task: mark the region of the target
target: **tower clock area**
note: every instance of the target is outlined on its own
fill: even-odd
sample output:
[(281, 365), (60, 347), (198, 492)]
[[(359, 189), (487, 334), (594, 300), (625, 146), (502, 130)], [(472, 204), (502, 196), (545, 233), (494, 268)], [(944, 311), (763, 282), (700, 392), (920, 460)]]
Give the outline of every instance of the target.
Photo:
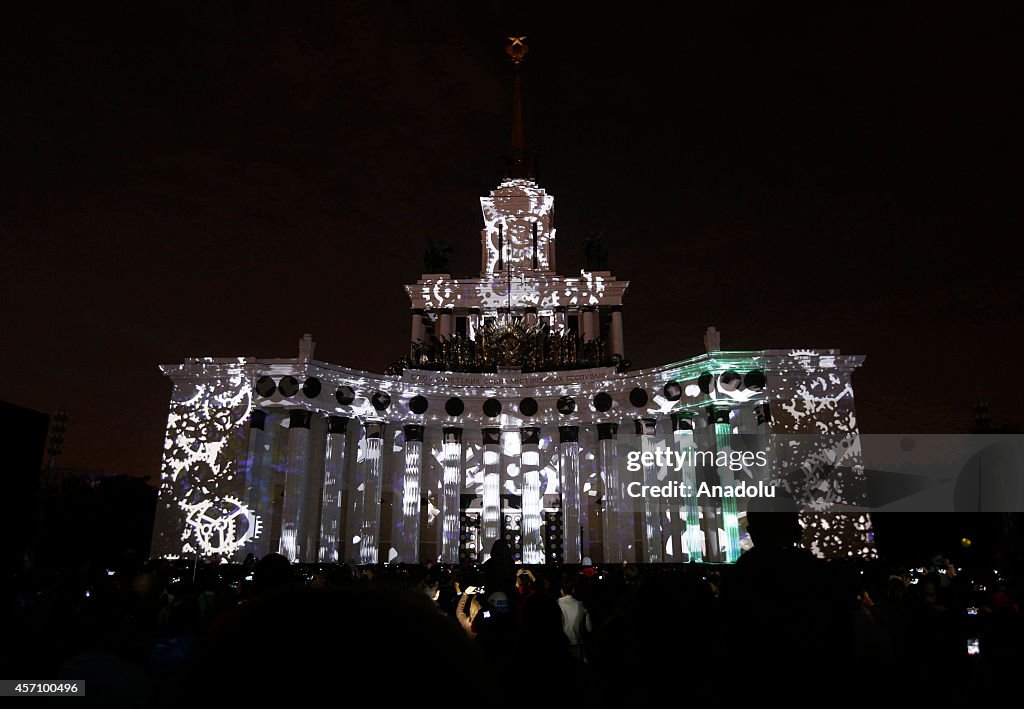
[(504, 160), (503, 180), (488, 196), (480, 197), (483, 225), (481, 232), (481, 272), (477, 278), (453, 278), (450, 273), (424, 273), (416, 283), (406, 286), (412, 307), (410, 353), (391, 366), (391, 374), (410, 369), (486, 372), (508, 369), (543, 371), (611, 366), (620, 371), (628, 369), (623, 338), (622, 301), (629, 282), (617, 280), (610, 271), (581, 269), (577, 275), (561, 276), (556, 273), (556, 230), (554, 224), (554, 198), (535, 182), (531, 153), (526, 150), (522, 120), (521, 62), (526, 53), (525, 37), (511, 37), (508, 52), (514, 64), (513, 123), (511, 146)]

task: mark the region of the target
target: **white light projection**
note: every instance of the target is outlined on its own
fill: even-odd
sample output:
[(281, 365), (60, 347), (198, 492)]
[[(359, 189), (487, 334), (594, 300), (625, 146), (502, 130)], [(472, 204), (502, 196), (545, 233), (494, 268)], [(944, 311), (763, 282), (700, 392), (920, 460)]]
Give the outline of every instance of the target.
[[(863, 357), (840, 357), (834, 352), (819, 353), (812, 350), (793, 350), (781, 358), (779, 370), (773, 378), (779, 391), (778, 401), (773, 403), (772, 432), (782, 440), (772, 447), (775, 476), (774, 483), (787, 491), (809, 511), (801, 515), (804, 532), (802, 544), (820, 557), (876, 557), (877, 553), (873, 545), (870, 516), (831, 512), (833, 506), (846, 504), (859, 506), (866, 504), (866, 480), (863, 469), (850, 375), (862, 361)], [(778, 434), (814, 434), (788, 436)]]
[(552, 309), (560, 306), (575, 308), (591, 305), (620, 305), (629, 281), (618, 281), (610, 273), (581, 271), (579, 276), (560, 276), (552, 274), (511, 274), (501, 273), (485, 278), (450, 279), (443, 276), (436, 278), (424, 278), (406, 288), (415, 307), (431, 310), (445, 310), (455, 308), (479, 308), (486, 313), (508, 307), (510, 299), (513, 309), (536, 307), (542, 313), (551, 314)]
[(306, 483), (310, 476), (310, 432), (308, 424), (299, 425), (293, 416), (287, 438), (287, 450), (280, 544), (278, 551), (292, 562), (313, 561), (309, 556), (310, 549), (305, 548), (305, 540), (307, 536), (307, 526), (310, 522), (306, 513), (307, 501)]
[[(479, 278), (453, 279), (447, 274), (431, 274), (406, 288), (415, 309), (440, 310), (477, 308), (488, 314), (510, 306), (515, 309), (534, 307), (551, 316), (554, 307), (578, 307), (594, 305), (620, 306), (629, 283), (616, 280), (610, 273), (581, 271), (578, 277), (559, 276), (555, 272), (555, 230), (553, 226), (553, 198), (532, 180), (507, 179), (488, 197), (480, 198), (485, 228), (481, 231), (481, 273)], [(559, 321), (554, 329), (559, 330), (565, 323)]]
[(500, 450), (498, 442), (486, 442), (483, 447), (483, 473), (484, 477), (483, 486), (482, 542), (483, 546), (482, 560), (486, 561), (490, 556), (491, 546), (501, 537), (500, 530), (501, 513), (500, 504)]
[(561, 478), (563, 525), (564, 534), (563, 545), (565, 562), (576, 564), (581, 562), (582, 556), (580, 527), (581, 517), (581, 498), (579, 490), (579, 467), (580, 445), (574, 434), (571, 439), (561, 442), (559, 448), (559, 462)]
[(501, 456), (502, 490), (506, 493), (517, 496), (522, 494), (522, 481), (520, 476), (522, 465), (522, 441), (520, 432), (516, 430), (501, 430)]
[(249, 542), (259, 537), (262, 530), (262, 522), (245, 504), (235, 498), (229, 496), (221, 499), (205, 500), (196, 504), (180, 503), (186, 514), (186, 532), (182, 537), (184, 542), (194, 541), (203, 554), (210, 555), (231, 556)]
[(514, 273), (527, 270), (542, 271), (554, 271), (553, 259), (555, 232), (552, 223), (554, 197), (550, 196), (532, 180), (518, 179), (506, 179), (489, 196), (480, 199), (484, 222), (482, 233), (483, 259), (481, 275), (501, 273), (509, 269)]
[[(155, 556), (186, 555), (197, 549), (220, 548), (231, 540), (215, 543), (209, 538), (203, 542), (201, 528), (188, 522), (190, 511), (203, 510), (200, 517), (210, 511), (219, 520), (230, 514), (228, 499), (238, 501), (245, 495), (245, 479), (239, 472), (239, 462), (246, 459), (246, 440), (247, 424), (252, 404), (250, 373), (245, 359), (215, 361), (209, 358), (192, 360), (185, 365), (162, 368), (174, 381), (174, 393), (169, 412), (164, 447), (158, 505), (151, 553)], [(247, 515), (251, 516), (253, 533), (248, 535), (247, 540), (255, 538), (260, 520), (258, 511), (245, 507)], [(213, 532), (212, 522), (206, 520), (205, 525)]]
[[(257, 401), (263, 410), (286, 420), (293, 409), (354, 419), (363, 426), (423, 425), (430, 452), (406, 442), (403, 450), (381, 456), (380, 440), (336, 449), (340, 456), (356, 457), (355, 466), (328, 455), (325, 465), (338, 469), (327, 477), (320, 502), (333, 511), (335, 489), (345, 469), (356, 479), (345, 487), (349, 529), (344, 536), (347, 557), (373, 564), (378, 558), (381, 475), (401, 474), (402, 528), (419, 520), (417, 477), (428, 502), (428, 520), (440, 518), (429, 539), (444, 563), (457, 563), (462, 492), (470, 493), (491, 537), (503, 498), (515, 509), (515, 497), (522, 493), (524, 560), (539, 563), (545, 558), (540, 533), (544, 512), (562, 509), (567, 534), (585, 512), (583, 501), (604, 494), (606, 509), (586, 524), (614, 524), (614, 490), (622, 483), (607, 466), (618, 455), (613, 443), (581, 438), (571, 455), (560, 450), (557, 426), (630, 425), (635, 417), (665, 418), (684, 411), (701, 417), (710, 403), (749, 408), (769, 400), (782, 432), (813, 433), (831, 442), (809, 450), (784, 450), (778, 460), (792, 474), (779, 476), (799, 492), (819, 491), (824, 505), (857, 500), (865, 485), (856, 447), (851, 446), (853, 479), (830, 480), (824, 490), (818, 469), (837, 464), (829, 458), (835, 446), (857, 434), (849, 377), (862, 358), (841, 357), (831, 350), (732, 352), (715, 349), (712, 353), (654, 368), (621, 373), (605, 368), (526, 373), (511, 370), (496, 374), (407, 370), (400, 376), (372, 374), (312, 360), (312, 352), (291, 360), (196, 360), (164, 370), (175, 382), (161, 484), (161, 504), (153, 547), (155, 554), (183, 554), (202, 547), (179, 502), (195, 505), (237, 497), (268, 519), (272, 509), (253, 507), (253, 500), (267, 500), (289, 461), (294, 464), (293, 499), (303, 490), (300, 454), (282, 461), (283, 443), (266, 434), (266, 461), (260, 463), (258, 433), (249, 450), (253, 485), (247, 496), (236, 471), (246, 452), (236, 439), (243, 440), (253, 377), (315, 379), (317, 395), (302, 389), (284, 398), (279, 388)], [(414, 309), (447, 311), (437, 321), (446, 335), (454, 333), (455, 316), (466, 314), (467, 334), (483, 319), (509, 306), (526, 317), (548, 318), (554, 330), (567, 327), (567, 310), (581, 309), (578, 329), (594, 331), (595, 316), (588, 306), (620, 306), (628, 284), (605, 272), (583, 272), (573, 277), (556, 276), (553, 198), (531, 180), (506, 180), (481, 202), (483, 217), (481, 273), (478, 278), (454, 279), (448, 274), (429, 274), (407, 288)], [(851, 519), (845, 527), (831, 514), (827, 520), (804, 519), (815, 553), (871, 555), (870, 520)], [(688, 533), (685, 543), (670, 526), (673, 553), (682, 545), (695, 557), (695, 515), (704, 514), (716, 561), (722, 508), (698, 510), (686, 508)], [(481, 410), (489, 397), (503, 404), (499, 449), (482, 450), (479, 429), (498, 423)], [(292, 517), (304, 514), (328, 560), (335, 531), (315, 525), (315, 516), (293, 507), (281, 522), (283, 532), (304, 521)], [(650, 509), (646, 515), (648, 551), (662, 552), (663, 509)], [(742, 376), (757, 368), (772, 385), (747, 388), (734, 377), (720, 381), (727, 370)], [(620, 535), (631, 535), (631, 500), (619, 497)], [(560, 472), (575, 467), (583, 477), (571, 491), (559, 483)], [(526, 397), (535, 399), (539, 408), (534, 416), (520, 416), (516, 405)], [(537, 443), (518, 443), (521, 426), (538, 426)], [(589, 404), (598, 393), (610, 395), (614, 407), (601, 412)], [(669, 447), (711, 447), (700, 434), (691, 443), (668, 438)], [(561, 413), (555, 404), (565, 395), (577, 400), (575, 412)], [(386, 410), (374, 410), (370, 400), (379, 391), (392, 399)], [(395, 539), (403, 558), (419, 556), (409, 540)], [(456, 416), (446, 415), (446, 401), (458, 397), (465, 410)], [(672, 401), (663, 394), (666, 382), (678, 382), (682, 396)], [(426, 399), (427, 407), (414, 414), (408, 404), (414, 396)], [(620, 538), (622, 558), (632, 553), (632, 537)], [(420, 333), (423, 319), (437, 314), (414, 317), (413, 333)], [(327, 448), (318, 431), (308, 445)], [(699, 379), (705, 372), (712, 376), (709, 393)], [(637, 407), (630, 398), (639, 389), (644, 402)], [(351, 389), (354, 396), (340, 396), (339, 386)], [(619, 535), (594, 530), (607, 541)]]
[[(686, 524), (685, 541), (685, 550), (688, 554), (688, 561), (702, 561), (702, 543), (699, 520), (699, 508), (697, 498), (691, 495), (684, 500), (684, 511)], [(695, 451), (692, 425), (677, 429), (674, 433), (674, 440), (676, 449), (684, 463), (681, 473), (681, 483), (691, 489), (696, 489), (697, 484), (696, 475), (696, 467), (691, 454)]]
[[(660, 515), (660, 499), (648, 496), (643, 499), (646, 560), (649, 563), (659, 563), (663, 562), (662, 555), (661, 522)], [(641, 421), (642, 431), (639, 436), (639, 448), (642, 453), (643, 484), (649, 486), (657, 486), (657, 470), (652, 462), (656, 445), (653, 422)]]
[(364, 449), (360, 464), (364, 466), (363, 485), (359, 495), (362, 525), (359, 546), (359, 554), (360, 564), (377, 564), (379, 551), (378, 544), (380, 533), (380, 511), (382, 464), (382, 453), (384, 424), (380, 422), (366, 422), (366, 435), (360, 442)]
[(423, 443), (418, 440), (405, 440), (405, 460), (403, 482), (402, 507), (402, 538), (398, 540), (400, 557), (404, 563), (416, 563), (419, 559), (419, 544), (420, 532), (419, 528), (421, 501), (420, 489), (422, 465), (422, 451)]
[(544, 560), (543, 540), (541, 535), (542, 517), (542, 505), (541, 486), (539, 469), (540, 461), (539, 444), (532, 442), (523, 442), (521, 455), (523, 478), (524, 478), (522, 503), (523, 517), (523, 559), (525, 564), (541, 564)]
[(459, 520), (460, 508), (460, 484), (462, 464), (462, 429), (445, 429), (443, 433), (444, 468), (442, 498), (442, 539), (440, 559), (442, 563), (458, 563)]
[(327, 437), (324, 466), (324, 478), (321, 502), (320, 542), (318, 558), (321, 563), (338, 562), (342, 553), (341, 524), (341, 509), (344, 479), (344, 467), (346, 443), (346, 436), (343, 427), (340, 431), (331, 431)]
[(621, 563), (624, 559), (624, 552), (627, 536), (623, 527), (623, 487), (620, 475), (618, 445), (613, 432), (610, 436), (599, 441), (599, 469), (605, 493), (602, 521), (604, 561), (610, 563)]

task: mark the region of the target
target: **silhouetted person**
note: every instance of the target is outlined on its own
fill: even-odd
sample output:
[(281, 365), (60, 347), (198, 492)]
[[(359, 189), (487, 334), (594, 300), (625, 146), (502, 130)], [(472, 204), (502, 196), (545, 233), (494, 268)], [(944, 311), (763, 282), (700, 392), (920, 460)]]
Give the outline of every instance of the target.
[(802, 532), (796, 505), (791, 499), (777, 497), (773, 500), (752, 498), (747, 515), (748, 530), (754, 546), (740, 557), (734, 567), (723, 572), (721, 594), (724, 615), (731, 629), (725, 642), (741, 642), (744, 647), (746, 681), (740, 688), (752, 697), (775, 693), (798, 676), (808, 683), (806, 689), (827, 686), (852, 658), (852, 639), (837, 637), (827, 572), (822, 561), (808, 551), (797, 546)]
[(516, 581), (515, 577), (516, 567), (508, 544), (504, 540), (500, 539), (494, 542), (491, 549), (490, 558), (483, 564), (482, 569), (484, 576), (484, 584), (487, 594), (500, 591), (510, 598), (516, 597)]
[(278, 553), (269, 553), (254, 564), (253, 577), (255, 593), (263, 594), (287, 590), (293, 581), (293, 574), (292, 565), (286, 557)]

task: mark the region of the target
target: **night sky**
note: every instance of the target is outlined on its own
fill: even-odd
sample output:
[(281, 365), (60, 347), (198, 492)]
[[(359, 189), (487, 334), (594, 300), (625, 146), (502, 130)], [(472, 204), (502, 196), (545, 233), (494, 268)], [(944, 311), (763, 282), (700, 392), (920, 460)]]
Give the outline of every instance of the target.
[(560, 273), (578, 271), (586, 234), (604, 231), (614, 274), (631, 282), (624, 315), (627, 356), (640, 368), (700, 355), (705, 327), (717, 326), (725, 349), (829, 348), (868, 356), (854, 382), (862, 433), (967, 432), (979, 397), (990, 402), (995, 423), (1024, 420), (1016, 406), (1021, 335), (1021, 94), (1019, 6), (922, 3), (881, 10), (828, 2), (809, 13), (772, 4), (705, 3), (705, 8), (629, 3), (612, 15), (586, 3), (551, 14), (550, 3), (324, 3), (28, 3), (0, 21), (2, 181), (0, 188), (1, 399), (49, 413), (62, 407), (72, 415), (62, 465), (157, 476), (171, 386), (156, 367), (194, 356), (294, 357), (303, 332), (315, 334), (317, 359), (376, 372), (407, 351), (409, 303), (401, 286), (418, 278), (427, 236), (455, 245), (453, 276), (479, 272), (479, 197), (498, 185), (497, 158), (509, 145), (512, 66), (504, 52), (505, 34), (527, 34), (530, 50), (524, 66), (527, 142), (540, 153), (540, 182), (556, 199)]

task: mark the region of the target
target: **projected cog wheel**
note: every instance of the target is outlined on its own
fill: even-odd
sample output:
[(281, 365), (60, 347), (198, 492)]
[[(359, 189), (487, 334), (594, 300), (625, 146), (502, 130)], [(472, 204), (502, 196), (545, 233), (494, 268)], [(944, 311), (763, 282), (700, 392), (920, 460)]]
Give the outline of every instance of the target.
[(258, 538), (262, 530), (262, 520), (239, 499), (229, 496), (221, 498), (214, 498), (194, 504), (181, 503), (187, 515), (186, 523), (202, 553), (210, 555), (229, 555), (241, 548), (248, 542)]

